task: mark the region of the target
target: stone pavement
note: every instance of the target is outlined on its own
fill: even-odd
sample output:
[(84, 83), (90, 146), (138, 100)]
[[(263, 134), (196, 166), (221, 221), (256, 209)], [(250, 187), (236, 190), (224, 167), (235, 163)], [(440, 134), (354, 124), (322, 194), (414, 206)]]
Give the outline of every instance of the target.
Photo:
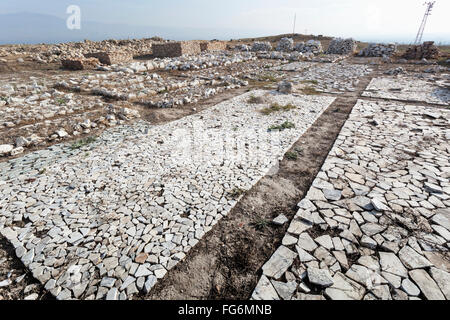
[[(271, 169), (276, 166), (285, 153), (333, 101), (334, 97), (303, 96), (297, 97), (258, 90), (231, 99), (202, 112), (156, 127), (140, 121), (133, 126), (122, 126), (107, 130), (93, 143), (73, 151), (62, 145), (52, 146), (52, 152), (40, 151), (2, 164), (0, 179), (0, 233), (14, 246), (16, 255), (40, 282), (58, 299), (126, 299), (141, 291), (147, 292), (196, 245), (209, 230), (237, 203), (243, 191), (250, 188)], [(248, 103), (249, 97), (263, 95), (271, 103), (292, 106), (286, 110), (265, 114), (260, 111), (268, 105)]]
[(368, 300), (376, 299), (415, 300), (420, 299), (439, 300), (450, 299), (450, 265), (448, 252), (450, 237), (450, 110), (421, 106), (414, 106), (397, 103), (359, 100), (336, 141), (334, 146), (306, 196), (298, 205), (299, 209), (284, 238), (280, 247), (262, 267), (262, 275), (251, 297), (257, 300), (299, 299), (304, 300), (341, 299)]
[(441, 105), (450, 105), (450, 91), (444, 87), (428, 81), (417, 79), (412, 79), (410, 75), (406, 77), (376, 78), (373, 79), (362, 96), (366, 97), (390, 99), (419, 102)]

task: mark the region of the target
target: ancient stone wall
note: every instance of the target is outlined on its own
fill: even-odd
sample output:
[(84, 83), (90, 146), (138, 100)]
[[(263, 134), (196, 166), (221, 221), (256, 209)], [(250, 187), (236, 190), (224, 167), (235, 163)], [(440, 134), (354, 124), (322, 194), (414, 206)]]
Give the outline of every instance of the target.
[(73, 70), (82, 70), (95, 69), (100, 63), (100, 61), (96, 58), (90, 57), (92, 58), (80, 58), (64, 59), (61, 61), (64, 69)]
[(211, 41), (209, 42), (201, 42), (200, 45), (201, 51), (221, 51), (226, 50), (227, 46), (227, 43), (223, 41)]
[(131, 61), (133, 58), (132, 54), (128, 52), (112, 51), (114, 52), (100, 52), (85, 54), (86, 59), (87, 58), (96, 58), (103, 64), (110, 65), (115, 64), (119, 64)]
[(407, 49), (406, 53), (402, 57), (409, 60), (420, 60), (425, 58), (426, 59), (435, 59), (439, 57), (439, 51), (437, 47), (435, 46), (433, 41), (428, 41), (430, 42), (425, 42), (421, 45), (416, 45), (411, 47)]
[(192, 41), (190, 42), (172, 42), (161, 44), (153, 44), (152, 48), (154, 57), (178, 57), (184, 55), (190, 55), (199, 54), (201, 51), (200, 43)]

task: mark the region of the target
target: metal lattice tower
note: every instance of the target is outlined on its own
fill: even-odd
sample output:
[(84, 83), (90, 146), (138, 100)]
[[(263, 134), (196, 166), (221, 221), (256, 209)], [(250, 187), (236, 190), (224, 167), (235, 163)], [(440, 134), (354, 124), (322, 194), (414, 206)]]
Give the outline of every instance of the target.
[(421, 43), (423, 35), (428, 18), (431, 14), (431, 12), (436, 2), (437, 1), (433, 1), (431, 2), (427, 2), (423, 4), (428, 6), (427, 7), (427, 8), (417, 35), (414, 44), (416, 44), (417, 45)]

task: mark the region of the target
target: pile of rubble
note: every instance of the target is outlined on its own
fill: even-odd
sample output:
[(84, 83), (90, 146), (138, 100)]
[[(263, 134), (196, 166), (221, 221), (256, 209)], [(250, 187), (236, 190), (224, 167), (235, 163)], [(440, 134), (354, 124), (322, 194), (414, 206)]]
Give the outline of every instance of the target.
[(286, 52), (272, 51), (274, 52), (262, 52), (258, 53), (257, 57), (260, 59), (282, 60), (285, 61), (299, 61), (310, 58), (314, 55), (311, 53), (307, 54), (303, 54), (299, 52), (294, 51), (290, 53)]
[(239, 44), (234, 47), (234, 50), (237, 51), (249, 52), (251, 49), (248, 45), (244, 44)]
[(385, 72), (385, 74), (390, 75), (397, 75), (405, 73), (405, 71), (402, 67), (398, 67), (393, 69), (392, 69)]
[(312, 53), (316, 55), (323, 52), (323, 50), (321, 42), (316, 40), (310, 40), (306, 42), (307, 43), (301, 42), (296, 45), (294, 50), (303, 53)]
[(143, 55), (152, 53), (152, 45), (155, 43), (160, 43), (165, 41), (160, 38), (152, 38), (150, 39), (141, 39), (119, 40), (114, 39), (97, 42), (86, 40), (82, 42), (77, 42), (63, 43), (52, 45), (45, 44), (33, 45), (13, 45), (3, 48), (1, 56), (14, 56), (29, 57), (34, 61), (41, 63), (50, 63), (59, 62), (63, 60), (71, 60), (68, 58), (83, 58), (85, 54), (88, 54), (98, 52), (123, 52), (133, 56), (139, 55)]
[(388, 56), (388, 57), (394, 54), (397, 50), (397, 45), (392, 43), (388, 44), (378, 44), (372, 43), (367, 47), (360, 51), (358, 55), (364, 57), (381, 57)]
[(227, 66), (233, 64), (251, 60), (255, 60), (256, 58), (252, 53), (232, 54), (225, 52), (221, 52), (219, 53), (211, 54), (205, 53), (201, 55), (190, 56), (174, 59), (166, 64), (165, 69), (168, 70), (196, 70), (203, 69), (211, 67), (223, 66)]
[(433, 59), (437, 59), (439, 56), (439, 51), (437, 47), (435, 46), (433, 41), (428, 41), (430, 42), (425, 42), (421, 45), (416, 45), (411, 47), (407, 49), (406, 53), (402, 56), (405, 59), (412, 60)]
[(272, 45), (269, 43), (271, 42), (255, 42), (253, 45), (251, 50), (254, 52), (267, 51), (272, 51)]
[(328, 48), (326, 52), (328, 54), (334, 54), (347, 55), (351, 54), (355, 52), (357, 47), (357, 43), (354, 39), (350, 38), (346, 39), (338, 38), (334, 38), (330, 43)]
[(62, 65), (64, 69), (73, 70), (88, 70), (97, 68), (100, 64), (107, 65), (112, 65), (124, 63), (131, 61), (133, 59), (133, 55), (126, 51), (113, 51), (109, 52), (104, 51), (100, 52), (90, 53), (84, 55), (82, 58), (77, 56), (73, 57), (68, 56), (61, 60)]
[(294, 47), (294, 42), (292, 38), (282, 38), (279, 42), (277, 47), (276, 50), (278, 51), (285, 52), (289, 52), (293, 51)]

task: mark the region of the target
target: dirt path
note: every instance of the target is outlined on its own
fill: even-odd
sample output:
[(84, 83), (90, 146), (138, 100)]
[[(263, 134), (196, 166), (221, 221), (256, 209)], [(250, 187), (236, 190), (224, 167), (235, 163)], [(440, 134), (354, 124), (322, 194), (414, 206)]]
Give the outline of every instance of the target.
[(167, 276), (154, 287), (148, 295), (136, 296), (135, 299), (157, 300), (162, 299), (248, 299), (256, 285), (262, 265), (279, 246), (288, 226), (277, 227), (270, 222), (281, 213), (291, 220), (297, 211), (296, 206), (307, 192), (323, 163), (357, 100), (374, 75), (372, 74), (361, 79), (356, 91), (339, 96), (308, 131), (296, 143), (290, 151), (298, 154), (297, 160), (282, 159), (278, 173), (264, 177), (254, 188), (249, 191), (228, 216), (222, 219), (208, 235), (193, 249), (189, 253), (185, 261), (169, 272)]

